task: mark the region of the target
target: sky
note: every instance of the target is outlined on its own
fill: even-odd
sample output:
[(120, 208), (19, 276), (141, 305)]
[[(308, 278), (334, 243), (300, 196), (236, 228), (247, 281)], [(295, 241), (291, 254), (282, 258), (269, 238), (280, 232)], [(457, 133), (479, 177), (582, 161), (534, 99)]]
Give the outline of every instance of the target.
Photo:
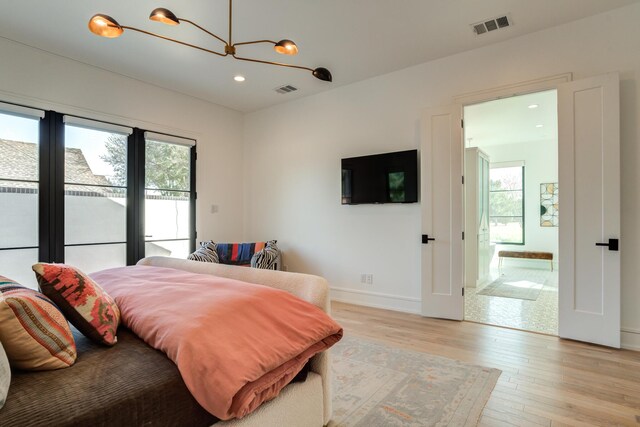
[[(77, 148), (81, 149), (92, 171), (96, 175), (102, 175), (109, 176), (113, 175), (113, 168), (107, 163), (101, 160), (100, 155), (106, 152), (104, 144), (111, 133), (99, 130), (89, 129), (69, 125), (65, 125), (65, 143), (66, 147)], [(0, 138), (2, 139), (25, 142), (37, 143), (39, 139), (39, 119), (26, 118), (0, 113)]]

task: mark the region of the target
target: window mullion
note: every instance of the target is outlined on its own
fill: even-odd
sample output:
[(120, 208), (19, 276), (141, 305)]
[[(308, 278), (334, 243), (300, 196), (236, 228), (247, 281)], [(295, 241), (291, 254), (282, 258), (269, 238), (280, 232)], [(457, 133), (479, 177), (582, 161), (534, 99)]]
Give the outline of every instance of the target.
[(196, 166), (197, 156), (196, 147), (195, 145), (191, 147), (190, 154), (190, 237), (190, 251), (195, 251), (196, 245), (197, 234), (196, 227), (196, 202), (197, 198), (196, 185)]
[(53, 112), (47, 111), (44, 118), (40, 120), (39, 129), (39, 186), (38, 197), (39, 249), (38, 260), (45, 262), (50, 262), (53, 260), (52, 255), (52, 244), (53, 240), (52, 231), (52, 216), (54, 211), (52, 202), (53, 186), (53, 181), (50, 177), (52, 167), (50, 157), (51, 159), (53, 148), (53, 141), (51, 129), (53, 120)]
[(54, 113), (52, 130), (53, 136), (52, 146), (53, 148), (53, 162), (54, 168), (51, 175), (53, 183), (53, 193), (54, 211), (53, 220), (54, 224), (53, 243), (53, 262), (61, 263), (65, 263), (65, 182), (65, 127), (63, 121), (63, 115), (59, 113)]
[(62, 115), (52, 111), (47, 111), (40, 123), (40, 144), (39, 175), (40, 179), (39, 188), (39, 260), (46, 262), (64, 262), (64, 129), (62, 121)]
[(128, 138), (127, 177), (128, 181), (127, 224), (127, 265), (134, 265), (145, 256), (144, 247), (144, 163), (145, 165), (144, 148), (145, 143), (144, 136), (144, 131), (138, 128), (134, 128), (132, 133)]

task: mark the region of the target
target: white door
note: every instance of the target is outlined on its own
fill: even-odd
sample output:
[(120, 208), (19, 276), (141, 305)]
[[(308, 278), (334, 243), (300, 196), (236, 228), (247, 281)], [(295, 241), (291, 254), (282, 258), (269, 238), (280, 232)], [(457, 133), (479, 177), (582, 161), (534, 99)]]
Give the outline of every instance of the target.
[(421, 169), (422, 257), (421, 261), (422, 274), (422, 315), (433, 317), (462, 320), (464, 315), (463, 290), (463, 243), (462, 239), (463, 223), (463, 194), (462, 177), (463, 151), (461, 125), (461, 106), (455, 105), (426, 110), (422, 118)]
[(562, 84), (558, 88), (559, 146), (559, 187), (562, 193), (560, 201), (559, 254), (560, 261), (559, 280), (559, 333), (561, 337), (620, 348), (620, 253), (617, 248), (617, 241), (620, 237), (620, 168), (619, 77), (615, 73)]

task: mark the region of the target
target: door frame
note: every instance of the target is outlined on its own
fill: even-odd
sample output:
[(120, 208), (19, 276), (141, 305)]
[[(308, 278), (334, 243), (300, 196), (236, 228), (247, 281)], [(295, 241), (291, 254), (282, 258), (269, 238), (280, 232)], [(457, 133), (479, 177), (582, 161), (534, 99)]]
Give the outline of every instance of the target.
[[(464, 107), (476, 104), (523, 95), (550, 90), (558, 90), (559, 85), (573, 81), (573, 73), (564, 73), (538, 79), (482, 90), (464, 94), (458, 95), (453, 98), (453, 103), (460, 106), (462, 119), (464, 124)], [(461, 266), (463, 273), (463, 283), (466, 283), (466, 272), (464, 259), (461, 259)], [(464, 151), (465, 146), (464, 133), (464, 127), (463, 129), (461, 143)], [(464, 319), (465, 303), (463, 298), (462, 303), (463, 321)], [(463, 199), (462, 207), (464, 216), (466, 213), (466, 207)], [(558, 270), (560, 267), (560, 260), (558, 260)], [(463, 156), (463, 171), (465, 166)], [(568, 185), (574, 185), (571, 181)], [(558, 287), (561, 287), (559, 282)]]

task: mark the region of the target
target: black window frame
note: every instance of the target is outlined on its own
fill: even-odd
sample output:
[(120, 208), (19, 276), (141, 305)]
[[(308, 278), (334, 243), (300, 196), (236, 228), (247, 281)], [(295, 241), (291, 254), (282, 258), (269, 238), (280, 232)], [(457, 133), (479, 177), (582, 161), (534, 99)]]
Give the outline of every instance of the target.
[[(45, 109), (44, 116), (39, 123), (39, 162), (38, 205), (38, 257), (41, 262), (58, 263), (65, 263), (65, 134), (64, 113)], [(126, 265), (134, 265), (145, 256), (144, 219), (145, 140), (144, 135), (146, 131), (155, 132), (155, 130), (135, 127), (127, 140), (127, 180), (126, 235)], [(189, 240), (190, 250), (194, 252), (197, 238), (196, 223), (196, 177), (197, 143), (190, 149), (190, 211)], [(93, 121), (122, 126), (121, 124), (86, 118)], [(89, 244), (71, 246), (92, 246)], [(38, 107), (24, 106), (31, 109)]]
[[(524, 246), (526, 241), (525, 224), (525, 166), (499, 166), (493, 167), (490, 164), (489, 171), (489, 213), (488, 217), (489, 221), (490, 241), (492, 244), (507, 245)], [(521, 218), (522, 222), (522, 242), (503, 242), (494, 240), (491, 237), (491, 224), (493, 218)], [(520, 192), (522, 203), (521, 209), (522, 215), (520, 216), (501, 216), (491, 215), (491, 193), (500, 193), (501, 192)], [(491, 190), (491, 169), (514, 168), (520, 167), (522, 176), (521, 181), (522, 185), (520, 190)]]
[[(195, 227), (196, 221), (196, 202), (197, 198), (196, 183), (196, 174), (195, 172), (197, 157), (196, 143), (190, 147), (190, 166), (189, 191), (167, 189), (165, 190), (181, 193), (189, 193), (190, 208), (189, 217), (190, 227), (188, 239), (175, 239), (180, 241), (189, 240), (190, 252), (195, 251), (197, 235)], [(145, 173), (146, 167), (146, 160), (145, 156), (147, 139), (145, 134), (147, 130), (137, 129), (139, 132), (140, 143), (136, 143), (139, 148), (142, 144), (142, 156), (137, 160), (141, 162), (141, 174), (138, 191), (139, 191), (142, 205), (140, 206), (141, 224), (141, 232), (140, 236), (141, 240), (139, 244), (138, 250), (144, 254), (146, 250), (146, 244), (155, 242), (170, 241), (173, 239), (146, 240), (145, 227), (144, 221), (145, 215), (145, 207), (146, 191), (150, 189), (146, 187), (146, 177)], [(162, 143), (169, 143), (171, 142), (155, 141)], [(175, 136), (173, 135), (163, 134), (167, 136)], [(153, 139), (148, 140), (153, 141)]]
[[(49, 256), (50, 246), (50, 241), (49, 236), (43, 232), (43, 218), (47, 219), (48, 210), (46, 205), (49, 201), (42, 198), (42, 188), (48, 184), (42, 180), (42, 169), (49, 170), (49, 158), (48, 147), (43, 147), (42, 140), (47, 140), (49, 136), (45, 134), (51, 130), (50, 125), (42, 126), (46, 118), (46, 112), (45, 117), (40, 119), (38, 123), (39, 144), (38, 145), (38, 181), (23, 179), (0, 179), (3, 181), (17, 181), (25, 183), (37, 184), (38, 188), (38, 232), (37, 245), (26, 245), (6, 247), (0, 247), (0, 253), (4, 251), (38, 250), (38, 259), (44, 254)], [(25, 107), (17, 104), (8, 102), (0, 101), (4, 104), (20, 107)], [(9, 111), (0, 110), (0, 114), (14, 115)], [(50, 228), (47, 223), (46, 230)]]

